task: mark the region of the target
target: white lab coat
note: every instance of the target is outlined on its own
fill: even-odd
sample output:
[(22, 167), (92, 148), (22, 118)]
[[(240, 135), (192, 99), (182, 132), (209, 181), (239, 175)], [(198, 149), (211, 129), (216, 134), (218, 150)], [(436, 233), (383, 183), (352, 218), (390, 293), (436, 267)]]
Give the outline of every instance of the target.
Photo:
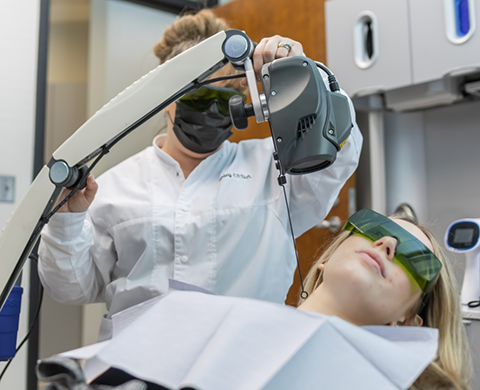
[[(39, 274), (46, 291), (55, 299), (63, 303), (82, 304), (99, 301), (105, 302), (109, 311), (101, 326), (100, 340), (111, 336), (111, 315), (167, 291), (169, 278), (200, 286), (221, 295), (248, 297), (283, 303), (292, 281), (296, 263), (283, 192), (277, 181), (278, 174), (272, 159), (273, 145), (271, 139), (241, 141), (237, 144), (226, 141), (220, 150), (202, 161), (186, 180), (178, 163), (156, 145), (158, 136), (153, 145), (106, 172), (98, 179), (99, 191), (87, 213), (57, 213), (43, 231), (39, 254)], [(333, 166), (319, 172), (300, 176), (287, 176), (286, 190), (296, 238), (325, 218), (341, 188), (357, 166), (363, 138), (356, 125)]]

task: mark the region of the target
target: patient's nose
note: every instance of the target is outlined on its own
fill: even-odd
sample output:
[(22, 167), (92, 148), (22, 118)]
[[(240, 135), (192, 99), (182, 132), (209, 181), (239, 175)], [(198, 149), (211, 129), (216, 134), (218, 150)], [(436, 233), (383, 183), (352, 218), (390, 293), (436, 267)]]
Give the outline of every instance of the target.
[(385, 236), (374, 242), (374, 246), (384, 251), (386, 255), (388, 260), (392, 260), (395, 254), (395, 251), (397, 243), (397, 239), (393, 237), (387, 236)]

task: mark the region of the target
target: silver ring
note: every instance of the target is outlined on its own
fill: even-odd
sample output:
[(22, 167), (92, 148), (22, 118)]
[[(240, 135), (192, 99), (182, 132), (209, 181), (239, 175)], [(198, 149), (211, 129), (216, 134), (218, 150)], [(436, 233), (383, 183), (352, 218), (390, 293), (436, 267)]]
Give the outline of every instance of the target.
[(289, 53), (292, 49), (292, 44), (291, 44), (287, 42), (279, 42), (277, 46), (278, 48), (283, 47), (287, 49)]

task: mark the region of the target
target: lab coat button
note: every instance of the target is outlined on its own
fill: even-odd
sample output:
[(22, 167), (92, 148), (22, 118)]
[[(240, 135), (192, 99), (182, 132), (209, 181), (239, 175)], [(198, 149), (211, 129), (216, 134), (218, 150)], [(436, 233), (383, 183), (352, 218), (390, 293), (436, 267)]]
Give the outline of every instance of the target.
[(187, 206), (183, 206), (182, 209), (182, 210), (186, 212), (187, 210), (188, 212), (188, 207)]
[(186, 256), (182, 256), (181, 255), (180, 260), (182, 263), (186, 263), (188, 261), (188, 257)]

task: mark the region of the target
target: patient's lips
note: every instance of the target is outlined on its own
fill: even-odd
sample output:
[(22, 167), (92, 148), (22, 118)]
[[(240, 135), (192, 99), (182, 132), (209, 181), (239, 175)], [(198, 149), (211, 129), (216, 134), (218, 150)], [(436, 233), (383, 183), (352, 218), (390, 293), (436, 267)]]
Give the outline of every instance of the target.
[(357, 252), (361, 257), (377, 271), (380, 276), (385, 277), (385, 266), (384, 261), (379, 253), (374, 250), (366, 249)]

